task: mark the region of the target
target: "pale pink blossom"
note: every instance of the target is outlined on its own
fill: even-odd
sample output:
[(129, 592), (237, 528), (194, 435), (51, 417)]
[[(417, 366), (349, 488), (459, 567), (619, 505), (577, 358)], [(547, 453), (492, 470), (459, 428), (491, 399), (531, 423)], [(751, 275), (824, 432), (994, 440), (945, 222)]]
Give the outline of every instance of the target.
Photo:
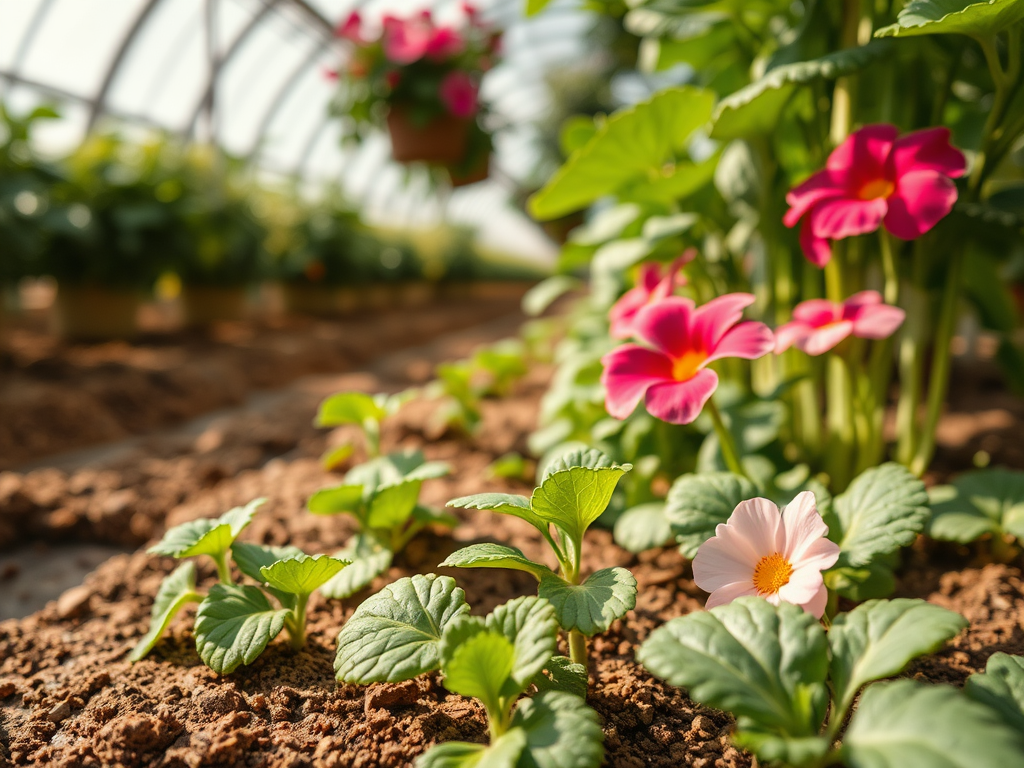
[(631, 343), (620, 346), (601, 358), (604, 368), (601, 379), (606, 391), (605, 405), (609, 414), (618, 419), (626, 419), (643, 399), (649, 413), (668, 423), (685, 424), (695, 420), (718, 385), (718, 375), (707, 366), (716, 360), (728, 357), (754, 359), (769, 353), (774, 345), (773, 333), (761, 322), (741, 322), (743, 310), (755, 301), (753, 294), (735, 293), (721, 296), (698, 308), (690, 299), (672, 296), (646, 306), (638, 312), (634, 322), (634, 334), (649, 347)]
[(867, 339), (886, 339), (898, 329), (905, 319), (905, 312), (900, 308), (882, 303), (882, 296), (876, 291), (869, 290), (855, 294), (839, 304), (822, 299), (811, 299), (798, 304), (793, 311), (793, 320), (777, 329), (775, 333), (776, 344), (775, 351), (780, 354), (792, 345), (810, 355), (819, 355), (831, 349), (849, 336)]
[(814, 493), (806, 491), (797, 495), (781, 514), (777, 506), (765, 498), (756, 498), (741, 502), (724, 524), (717, 525), (715, 535), (700, 546), (692, 564), (695, 584), (710, 594), (706, 604), (707, 609), (726, 604), (742, 596), (759, 596), (776, 606), (783, 602), (798, 605), (818, 619), (823, 615), (828, 599), (822, 573), (837, 563), (840, 552), (839, 546), (825, 537), (829, 529), (816, 509)]
[(629, 339), (634, 335), (633, 326), (636, 315), (643, 307), (672, 295), (677, 287), (685, 285), (686, 279), (682, 272), (682, 267), (694, 258), (696, 252), (691, 248), (666, 268), (664, 274), (658, 262), (648, 262), (641, 265), (635, 286), (624, 293), (609, 310), (610, 334), (615, 339)]
[(478, 88), (472, 77), (463, 70), (454, 70), (445, 76), (440, 86), (440, 97), (450, 113), (456, 117), (467, 118), (475, 114), (478, 108)]
[(851, 134), (828, 158), (826, 167), (789, 192), (786, 199), (791, 207), (784, 216), (783, 222), (790, 227), (801, 221), (800, 240), (805, 256), (818, 267), (824, 266), (831, 258), (831, 241), (876, 231), (881, 224), (893, 235), (906, 240), (914, 239), (928, 231), (950, 212), (957, 198), (957, 190), (953, 180), (964, 173), (966, 163), (963, 153), (949, 143), (950, 131), (943, 127), (926, 129), (898, 138), (897, 126), (881, 124), (867, 126)]
[(337, 28), (335, 33), (337, 37), (346, 39), (357, 44), (364, 44), (368, 41), (362, 36), (361, 25), (361, 17), (358, 11), (352, 11), (348, 17)]
[(465, 42), (460, 33), (452, 27), (436, 27), (428, 11), (410, 19), (402, 19), (392, 15), (383, 16), (383, 45), (385, 54), (389, 60), (401, 64), (409, 64), (426, 57), (434, 61), (444, 61), (464, 51)]

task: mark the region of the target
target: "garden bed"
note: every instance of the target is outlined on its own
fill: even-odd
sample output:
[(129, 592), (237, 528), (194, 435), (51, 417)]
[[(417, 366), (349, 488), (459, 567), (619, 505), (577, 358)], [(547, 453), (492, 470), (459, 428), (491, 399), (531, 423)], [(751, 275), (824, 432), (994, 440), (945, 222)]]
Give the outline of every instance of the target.
[[(130, 665), (126, 654), (146, 629), (153, 596), (173, 562), (141, 553), (113, 558), (79, 587), (30, 618), (0, 624), (0, 765), (281, 765), (406, 766), (436, 740), (486, 740), (485, 718), (476, 704), (446, 691), (436, 675), (400, 685), (336, 686), (332, 667), (336, 634), (365, 593), (343, 602), (312, 598), (308, 648), (296, 654), (277, 641), (257, 662), (221, 679), (198, 661), (188, 619), (179, 619), (148, 660)], [(673, 549), (653, 550), (637, 558), (614, 545), (606, 530), (589, 532), (585, 569), (628, 565), (639, 581), (638, 607), (593, 643), (589, 701), (603, 718), (608, 766), (748, 766), (752, 759), (729, 744), (731, 718), (690, 702), (684, 692), (652, 678), (633, 661), (636, 646), (666, 620), (701, 608), (705, 597), (692, 583), (688, 563)], [(310, 428), (315, 396), (267, 416), (275, 430), (299, 437), (287, 457), (238, 471), (226, 471), (220, 480), (182, 488), (180, 503), (161, 502), (171, 513), (163, 521), (155, 499), (148, 529), (130, 534), (135, 539), (157, 535), (164, 526), (214, 514), (263, 494), (271, 500), (242, 538), (273, 544), (293, 543), (311, 552), (336, 550), (352, 532), (341, 519), (316, 517), (303, 510), (309, 494), (333, 480), (315, 460), (328, 439)], [(943, 651), (916, 663), (908, 674), (924, 679), (959, 684), (995, 651), (1024, 652), (1024, 584), (1019, 566), (972, 563), (966, 551), (921, 542), (909, 553), (898, 593), (923, 598), (965, 614), (972, 624)], [(431, 404), (410, 404), (384, 429), (384, 446), (422, 447), (428, 458), (451, 462), (454, 474), (424, 485), (424, 501), (435, 504), (485, 489), (530, 492), (527, 483), (485, 479), (486, 465), (510, 450), (523, 452), (550, 371), (537, 368), (509, 399), (485, 403), (483, 427), (472, 441), (449, 433), (436, 440), (428, 428)], [(517, 519), (482, 512), (462, 512), (463, 523), (452, 535), (417, 538), (373, 589), (402, 576), (431, 571), (450, 552), (468, 542), (490, 539), (514, 544), (531, 557), (544, 559), (544, 545), (534, 530)], [(476, 613), (485, 613), (509, 598), (534, 592), (534, 581), (524, 573), (486, 570), (454, 573)], [(99, 538), (125, 529), (124, 512), (108, 515), (103, 511), (81, 517), (80, 528)], [(237, 455), (259, 444), (259, 424), (229, 443)], [(969, 440), (991, 442), (984, 417), (975, 416)], [(403, 382), (380, 379), (365, 386), (393, 389)], [(938, 466), (949, 466), (959, 455), (944, 451)], [(203, 583), (214, 579), (210, 568), (201, 571)]]

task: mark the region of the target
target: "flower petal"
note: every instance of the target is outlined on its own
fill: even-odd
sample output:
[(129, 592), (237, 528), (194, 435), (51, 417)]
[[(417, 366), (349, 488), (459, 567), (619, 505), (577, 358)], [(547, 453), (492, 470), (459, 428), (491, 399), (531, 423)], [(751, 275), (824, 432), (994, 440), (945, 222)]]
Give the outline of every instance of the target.
[(773, 350), (775, 343), (774, 335), (766, 324), (758, 322), (748, 321), (739, 324), (729, 330), (718, 343), (711, 355), (707, 358), (707, 362), (729, 357), (733, 357), (752, 360), (764, 356)]
[(687, 424), (693, 422), (700, 413), (704, 405), (717, 387), (718, 375), (710, 369), (701, 369), (689, 380), (681, 382), (671, 381), (652, 385), (646, 392), (646, 407), (649, 413), (663, 421), (674, 424)]
[(600, 380), (606, 389), (605, 406), (611, 416), (620, 419), (628, 418), (651, 385), (671, 379), (672, 364), (670, 359), (660, 353), (632, 344), (626, 344), (605, 355), (601, 361), (604, 367)]
[(741, 320), (744, 310), (756, 301), (755, 297), (748, 293), (730, 293), (715, 298), (695, 310), (691, 324), (691, 337), (694, 346), (710, 354), (715, 352), (716, 346), (729, 330)]
[(629, 290), (615, 302), (609, 311), (610, 333), (613, 338), (620, 339), (627, 339), (633, 337), (633, 328), (635, 317), (641, 308), (647, 304), (649, 297), (649, 292), (644, 287), (638, 286)]
[(832, 323), (840, 318), (840, 312), (834, 303), (825, 299), (809, 299), (797, 305), (793, 311), (793, 318), (816, 328)]
[(815, 596), (809, 601), (801, 606), (806, 612), (819, 619), (823, 616), (827, 605), (828, 595), (827, 588), (823, 582)]
[(815, 237), (837, 240), (856, 235), (866, 234), (877, 230), (886, 214), (889, 206), (885, 197), (866, 200), (851, 198), (826, 201), (815, 207), (809, 215), (812, 232)]
[(872, 339), (884, 339), (892, 335), (902, 324), (905, 318), (905, 311), (898, 307), (884, 304), (861, 306), (853, 320), (853, 335), (861, 338)]
[(776, 354), (780, 354), (788, 349), (796, 343), (804, 340), (813, 330), (810, 326), (805, 323), (795, 320), (781, 326), (775, 330), (775, 346), (774, 350)]
[(823, 268), (831, 259), (831, 248), (828, 239), (816, 237), (813, 232), (811, 225), (811, 218), (810, 214), (804, 217), (799, 236), (801, 248), (807, 260), (819, 268)]
[(783, 554), (785, 546), (785, 535), (782, 523), (782, 517), (777, 506), (768, 499), (757, 497), (741, 502), (737, 506), (727, 521), (726, 525), (733, 527), (742, 538), (746, 540), (753, 550), (763, 557), (777, 552)]
[(963, 175), (966, 165), (965, 156), (960, 150), (950, 144), (950, 130), (945, 127), (936, 127), (913, 132), (900, 138), (894, 143), (892, 151), (892, 161), (898, 177), (915, 170), (933, 170), (952, 178), (957, 178)]
[(801, 184), (791, 190), (786, 196), (786, 202), (792, 207), (784, 214), (783, 221), (787, 227), (792, 227), (816, 204), (826, 199), (845, 196), (845, 184), (842, 175), (830, 170), (826, 169), (814, 174)]
[(826, 538), (822, 537), (811, 541), (802, 550), (798, 550), (796, 556), (798, 561), (793, 562), (794, 569), (809, 568), (821, 571), (829, 569), (837, 562), (840, 552), (839, 545)]
[(907, 240), (914, 239), (927, 232), (951, 211), (958, 195), (954, 182), (939, 172), (928, 170), (921, 170), (907, 173), (900, 177), (895, 193), (889, 198), (888, 212), (884, 218), (886, 229), (896, 236)]
[(724, 535), (718, 535), (704, 542), (699, 548), (692, 562), (694, 583), (702, 590), (712, 592), (728, 584), (743, 581), (752, 586), (754, 568), (759, 558), (744, 540), (739, 537), (735, 530), (723, 525), (719, 525)]
[(782, 515), (786, 538), (786, 548), (783, 555), (794, 565), (805, 548), (828, 533), (828, 528), (816, 507), (816, 500), (813, 492), (805, 491), (796, 495), (783, 511)]
[(898, 136), (898, 127), (887, 124), (877, 124), (866, 126), (850, 134), (844, 142), (831, 153), (826, 163), (827, 168), (844, 176), (848, 191), (857, 190), (870, 180), (887, 178), (887, 168), (892, 147)]
[(735, 600), (740, 597), (749, 596), (756, 596), (757, 592), (752, 583), (749, 581), (745, 582), (738, 582), (726, 585), (712, 592), (709, 596), (706, 602), (705, 608), (709, 610), (720, 605), (725, 605)]
[(791, 575), (789, 581), (779, 589), (778, 595), (782, 601), (801, 606), (814, 599), (823, 584), (823, 578), (819, 570), (804, 568), (796, 568)]
[(821, 355), (833, 348), (850, 335), (853, 329), (853, 323), (849, 321), (841, 321), (831, 325), (816, 329), (805, 338), (798, 342), (796, 346), (807, 354), (813, 356)]
[(660, 351), (672, 357), (678, 357), (692, 348), (690, 341), (690, 329), (695, 305), (690, 299), (672, 296), (658, 302), (649, 304), (639, 311), (634, 321), (634, 333)]

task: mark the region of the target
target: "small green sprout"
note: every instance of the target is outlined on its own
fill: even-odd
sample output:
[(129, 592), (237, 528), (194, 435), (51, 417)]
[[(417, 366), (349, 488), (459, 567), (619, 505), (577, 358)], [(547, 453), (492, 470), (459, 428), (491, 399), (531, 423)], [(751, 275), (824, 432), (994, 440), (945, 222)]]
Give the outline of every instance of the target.
[(601, 569), (584, 579), (581, 570), (581, 557), (585, 532), (607, 507), (618, 481), (632, 466), (613, 464), (605, 455), (595, 450), (569, 452), (550, 465), (530, 498), (513, 494), (487, 493), (455, 499), (447, 504), (452, 507), (490, 510), (519, 517), (534, 526), (549, 544), (558, 562), (557, 573), (545, 565), (531, 561), (517, 548), (496, 544), (477, 544), (458, 550), (441, 563), (441, 567), (472, 567), (509, 568), (528, 572), (539, 581), (538, 594), (554, 606), (559, 624), (568, 634), (571, 659), (578, 664), (587, 665), (587, 637), (607, 630), (613, 621), (622, 617), (636, 605), (636, 580), (626, 568), (618, 567)]
[[(565, 765), (564, 755), (573, 755), (571, 764), (580, 768), (597, 768), (603, 759), (602, 734), (596, 713), (585, 704), (587, 669), (555, 654), (558, 625), (553, 606), (544, 599), (531, 596), (518, 598), (496, 608), (486, 619), (470, 616), (464, 593), (451, 578), (429, 574), (400, 579), (360, 605), (339, 634), (335, 667), (338, 680), (347, 683), (398, 682), (440, 669), (448, 690), (480, 701), (486, 710), (491, 741), (489, 745), (452, 742), (436, 745), (416, 761), (417, 768), (499, 765)], [(534, 688), (539, 692), (535, 697), (519, 700), (521, 695)]]
[(992, 557), (1006, 563), (1015, 557), (1024, 538), (1024, 472), (999, 468), (969, 471), (956, 478), (952, 485), (934, 487), (929, 491), (932, 507), (932, 517), (928, 530), (929, 535), (937, 539), (969, 543), (985, 536), (989, 538)]
[(834, 619), (828, 632), (812, 615), (787, 602), (775, 607), (762, 597), (742, 597), (727, 604), (674, 619), (654, 631), (638, 650), (637, 658), (651, 673), (685, 689), (694, 701), (731, 712), (738, 720), (734, 740), (767, 763), (795, 768), (820, 768), (841, 763), (852, 768), (928, 768), (938, 765), (967, 768), (995, 768), (1017, 763), (1024, 747), (1024, 734), (1006, 725), (995, 712), (948, 685), (928, 685), (912, 680), (882, 681), (900, 674), (914, 658), (936, 651), (968, 625), (957, 613), (917, 599), (871, 600)]
[[(380, 393), (373, 395), (357, 391), (342, 392), (329, 396), (320, 405), (314, 423), (316, 427), (335, 427), (348, 424), (355, 424), (363, 430), (366, 453), (370, 458), (380, 456), (380, 442), (381, 424), (388, 417), (395, 414), (408, 401), (416, 397), (420, 393), (415, 389), (408, 389), (392, 395)], [(352, 452), (352, 444), (345, 444), (330, 451), (321, 458), (329, 470), (344, 461)]]
[[(306, 609), (310, 595), (340, 573), (348, 565), (347, 561), (323, 555), (308, 556), (296, 547), (271, 547), (234, 541), (266, 499), (258, 499), (248, 505), (230, 510), (219, 518), (193, 521), (172, 528), (149, 553), (184, 558), (206, 555), (214, 559), (220, 580), (205, 595), (196, 590), (196, 573), (193, 561), (185, 562), (163, 581), (153, 605), (150, 630), (135, 647), (129, 657), (132, 662), (141, 660), (154, 648), (176, 614), (188, 603), (199, 602), (195, 625), (197, 651), (203, 662), (220, 674), (228, 674), (242, 664), (251, 664), (283, 629), (287, 629), (293, 649), (300, 650), (306, 643)], [(229, 553), (242, 573), (256, 581), (260, 586), (234, 583), (231, 575)], [(276, 599), (281, 607), (275, 608), (266, 595)]]
[(350, 514), (358, 522), (358, 531), (346, 547), (336, 555), (352, 565), (321, 589), (326, 596), (341, 599), (357, 592), (390, 567), (393, 557), (402, 550), (415, 535), (429, 525), (455, 526), (458, 521), (453, 515), (419, 504), (419, 496), (423, 480), (445, 476), (449, 471), (448, 464), (441, 462), (427, 462), (420, 451), (408, 451), (377, 458), (353, 468), (347, 473), (342, 484), (317, 491), (308, 501), (307, 506), (311, 512), (321, 515)]

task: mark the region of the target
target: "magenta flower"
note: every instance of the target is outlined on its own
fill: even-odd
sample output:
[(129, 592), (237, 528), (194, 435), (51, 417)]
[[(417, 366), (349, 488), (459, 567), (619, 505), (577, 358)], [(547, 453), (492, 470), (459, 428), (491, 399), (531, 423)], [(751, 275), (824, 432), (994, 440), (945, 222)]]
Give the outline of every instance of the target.
[(451, 114), (460, 118), (468, 118), (476, 113), (478, 106), (477, 94), (478, 92), (477, 85), (469, 74), (461, 70), (454, 70), (445, 76), (440, 86), (440, 97)]
[(713, 537), (700, 546), (692, 564), (695, 584), (710, 594), (706, 604), (707, 609), (726, 604), (742, 596), (761, 596), (776, 607), (782, 602), (798, 605), (818, 619), (823, 615), (828, 599), (822, 573), (837, 562), (840, 552), (839, 546), (825, 537), (829, 529), (816, 509), (814, 493), (805, 491), (796, 496), (781, 514), (777, 506), (767, 499), (757, 498), (740, 502), (725, 524), (719, 524)]
[(419, 60), (426, 54), (428, 47), (434, 36), (434, 26), (428, 15), (408, 20), (389, 15), (384, 17), (383, 46), (386, 57), (391, 61), (401, 64), (409, 64)]
[(424, 53), (426, 57), (434, 61), (442, 62), (449, 58), (459, 55), (464, 50), (465, 42), (458, 31), (450, 27), (441, 27), (436, 29), (427, 44)]
[(609, 310), (610, 332), (612, 337), (618, 339), (628, 339), (634, 336), (633, 323), (637, 314), (643, 307), (661, 300), (673, 294), (675, 288), (687, 284), (681, 268), (695, 257), (695, 250), (689, 249), (678, 259), (668, 265), (663, 275), (659, 263), (651, 262), (641, 264), (636, 285), (625, 293)]
[(920, 130), (897, 139), (898, 129), (892, 125), (868, 125), (852, 134), (829, 155), (825, 168), (788, 193), (787, 201), (791, 207), (782, 220), (789, 228), (802, 220), (800, 240), (805, 256), (818, 267), (824, 266), (831, 258), (830, 241), (876, 231), (881, 224), (895, 236), (908, 240), (916, 238), (928, 231), (950, 212), (957, 198), (957, 190), (952, 180), (962, 175), (965, 168), (965, 155), (949, 143), (950, 131), (943, 127)]
[(336, 36), (348, 40), (357, 44), (363, 44), (367, 41), (363, 38), (361, 30), (361, 17), (358, 11), (352, 11), (345, 21), (338, 26), (335, 32)]
[(718, 376), (707, 365), (716, 360), (728, 357), (754, 359), (769, 353), (774, 345), (773, 333), (761, 322), (740, 322), (743, 310), (755, 301), (754, 295), (735, 293), (719, 297), (698, 308), (687, 298), (671, 296), (644, 307), (638, 312), (633, 325), (635, 335), (652, 348), (630, 343), (621, 346), (602, 357), (604, 368), (601, 379), (606, 389), (606, 410), (617, 419), (626, 419), (643, 399), (650, 414), (664, 421), (676, 424), (690, 423), (697, 417), (717, 386)]
[(849, 336), (867, 339), (883, 339), (889, 337), (898, 329), (905, 319), (905, 310), (882, 303), (882, 296), (876, 291), (863, 291), (852, 296), (840, 304), (821, 299), (813, 299), (800, 303), (793, 309), (793, 320), (777, 329), (775, 333), (776, 353), (780, 353), (793, 346), (810, 355), (819, 355), (831, 349)]

